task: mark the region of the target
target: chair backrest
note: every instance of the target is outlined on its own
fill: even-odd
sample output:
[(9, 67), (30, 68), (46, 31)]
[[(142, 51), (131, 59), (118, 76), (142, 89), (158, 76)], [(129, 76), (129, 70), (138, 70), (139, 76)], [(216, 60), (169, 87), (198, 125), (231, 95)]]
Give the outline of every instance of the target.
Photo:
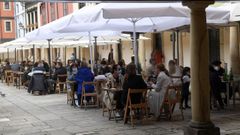
[[(137, 95), (142, 96), (138, 98), (140, 98), (139, 101), (141, 103), (143, 103), (147, 101), (146, 97), (147, 99), (147, 91), (149, 90), (145, 89), (129, 89), (128, 92), (127, 99), (127, 103), (130, 102), (128, 103), (132, 104), (132, 95)], [(140, 104), (138, 103), (133, 103), (136, 104)]]
[(57, 81), (60, 82), (66, 82), (67, 76), (67, 74), (62, 74), (64, 75), (57, 75)]
[(11, 76), (12, 72), (12, 70), (5, 70), (5, 74), (6, 78), (7, 76)]
[(165, 99), (167, 99), (167, 101), (172, 103), (176, 103), (181, 101), (181, 86), (168, 86), (168, 88), (165, 94)]
[(82, 85), (82, 89), (84, 90), (86, 85), (90, 85), (94, 86), (94, 92), (98, 92), (96, 90), (96, 88), (98, 84), (97, 82), (83, 82)]

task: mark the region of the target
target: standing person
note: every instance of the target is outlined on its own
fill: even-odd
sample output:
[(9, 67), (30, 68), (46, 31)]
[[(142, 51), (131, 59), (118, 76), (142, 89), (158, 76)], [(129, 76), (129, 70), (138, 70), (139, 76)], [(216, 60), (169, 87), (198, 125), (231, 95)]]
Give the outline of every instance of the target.
[[(82, 86), (83, 82), (92, 82), (94, 80), (94, 76), (92, 72), (91, 73), (91, 69), (88, 66), (86, 62), (82, 62), (81, 65), (81, 67), (79, 68), (77, 73), (75, 77), (75, 81), (77, 82), (78, 86), (77, 94), (78, 100), (78, 105), (82, 104), (81, 103), (82, 90)], [(94, 90), (94, 86), (90, 85), (86, 85), (85, 87), (85, 91), (89, 93), (89, 92), (93, 92)]]
[(162, 64), (158, 64), (155, 69), (155, 73), (158, 75), (156, 84), (152, 83), (154, 82), (149, 82), (150, 86), (156, 90), (149, 93), (149, 97), (148, 101), (149, 101), (150, 112), (153, 113), (157, 120), (160, 118), (160, 110), (162, 107), (164, 101), (166, 90), (167, 92), (168, 87), (171, 83), (171, 79), (169, 77), (166, 73), (166, 69), (164, 65)]
[(100, 70), (101, 66), (101, 64), (99, 60), (96, 60), (94, 66), (94, 74), (95, 76), (99, 75)]
[(113, 53), (113, 49), (111, 47), (110, 53), (108, 55), (108, 63), (110, 66), (113, 62), (114, 61), (113, 56), (114, 56)]
[(119, 72), (123, 75), (125, 75), (126, 71), (126, 67), (125, 62), (122, 58), (118, 63), (119, 67)]
[(157, 75), (155, 73), (156, 64), (156, 60), (152, 58), (151, 60), (150, 58), (150, 64), (152, 64), (148, 67), (147, 72), (147, 79), (148, 81), (152, 81), (152, 82), (156, 83)]
[[(137, 74), (141, 74), (142, 71), (141, 64), (138, 62), (136, 66), (137, 72), (138, 70)], [(129, 64), (135, 64), (135, 57), (133, 56), (131, 56), (131, 63)]]
[[(182, 75), (182, 73), (180, 67), (175, 64), (177, 63), (173, 60), (170, 60), (168, 64), (169, 70), (169, 74), (171, 78), (172, 76), (172, 82), (174, 86), (180, 86), (182, 83), (181, 79)], [(175, 78), (175, 77), (179, 77), (180, 78)]]
[(70, 57), (71, 60), (74, 61), (76, 60), (76, 56), (75, 53), (72, 53)]
[(50, 67), (49, 69), (49, 64), (43, 60), (42, 61), (44, 69), (45, 67), (46, 72), (50, 72), (49, 71)]
[[(181, 104), (182, 106), (181, 106), (183, 109), (187, 108), (191, 108), (190, 107), (188, 104), (189, 91), (190, 81), (190, 69), (189, 67), (185, 67), (183, 70), (182, 81), (182, 97)], [(183, 107), (183, 103), (184, 101), (185, 103), (185, 107)]]
[(220, 70), (220, 66), (218, 62), (213, 62), (210, 68), (210, 84), (213, 97), (218, 101), (220, 108), (218, 109), (224, 109), (224, 106), (223, 101), (221, 95), (221, 87), (222, 83), (221, 78), (219, 71)]
[(99, 74), (101, 75), (105, 75), (106, 73), (110, 73), (111, 71), (107, 64), (108, 63), (104, 60), (101, 61), (101, 66)]

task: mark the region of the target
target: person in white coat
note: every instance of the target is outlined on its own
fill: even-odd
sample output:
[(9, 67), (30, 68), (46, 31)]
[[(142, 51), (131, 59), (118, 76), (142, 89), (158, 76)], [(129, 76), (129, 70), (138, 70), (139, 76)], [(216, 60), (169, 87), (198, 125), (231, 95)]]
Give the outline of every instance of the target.
[(172, 84), (175, 86), (181, 86), (182, 84), (181, 78), (182, 76), (182, 72), (179, 66), (177, 66), (176, 62), (174, 60), (170, 60), (168, 64), (169, 72), (169, 76), (170, 76), (172, 80)]
[(151, 81), (150, 84), (155, 90), (156, 91), (150, 91), (148, 98), (150, 110), (151, 114), (152, 112), (157, 119), (160, 115), (160, 110), (163, 104), (165, 94), (167, 90), (169, 85), (171, 84), (171, 80), (169, 76), (167, 75), (165, 66), (162, 64), (156, 66), (156, 72), (158, 75), (156, 84), (153, 84)]

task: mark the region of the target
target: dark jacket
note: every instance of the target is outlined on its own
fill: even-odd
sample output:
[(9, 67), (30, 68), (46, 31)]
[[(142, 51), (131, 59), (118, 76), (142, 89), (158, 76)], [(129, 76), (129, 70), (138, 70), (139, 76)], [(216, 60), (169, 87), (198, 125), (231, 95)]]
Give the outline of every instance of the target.
[(46, 69), (43, 67), (36, 67), (32, 70), (35, 71), (41, 71), (46, 72)]
[(212, 68), (214, 67), (210, 67), (210, 82), (211, 88), (215, 93), (215, 91), (219, 91), (221, 88), (222, 82), (220, 77), (220, 73), (217, 71)]
[[(122, 101), (124, 105), (126, 104), (127, 96), (129, 88), (130, 89), (146, 89), (147, 87), (147, 85), (143, 79), (142, 76), (135, 75), (133, 76), (129, 76), (127, 80), (124, 81), (123, 86), (123, 94)], [(141, 96), (142, 95), (136, 94), (135, 95), (131, 95), (131, 98), (133, 103), (137, 103), (140, 102)]]
[(47, 91), (47, 84), (44, 74), (34, 74), (31, 78), (29, 85), (28, 90), (29, 93), (33, 91)]
[(44, 63), (44, 67), (47, 73), (48, 71), (49, 73), (49, 67), (48, 63), (44, 62), (43, 65)]
[(111, 71), (111, 69), (107, 66), (104, 67), (102, 66), (101, 66), (99, 75), (100, 74), (101, 75), (105, 75), (106, 73), (110, 73)]
[[(83, 67), (78, 69), (78, 73), (76, 74), (75, 79), (78, 85), (77, 95), (78, 93), (78, 95), (82, 93), (82, 84), (84, 81), (87, 82), (92, 82), (94, 80), (94, 76), (90, 69), (86, 67)], [(86, 92), (92, 92), (94, 90), (94, 86), (90, 85), (86, 85), (85, 88)]]
[(56, 68), (56, 70), (53, 77), (54, 80), (57, 80), (58, 75), (62, 75), (67, 74), (67, 71), (65, 67), (59, 67), (61, 68)]

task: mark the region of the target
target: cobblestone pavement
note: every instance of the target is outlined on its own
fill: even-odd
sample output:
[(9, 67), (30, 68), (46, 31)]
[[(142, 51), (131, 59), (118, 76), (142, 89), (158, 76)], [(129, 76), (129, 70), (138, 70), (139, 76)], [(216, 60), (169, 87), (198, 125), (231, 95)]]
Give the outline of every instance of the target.
[[(187, 125), (191, 117), (190, 110), (184, 112), (185, 118), (184, 122), (181, 120), (177, 111), (174, 117), (174, 120), (169, 122), (164, 120), (158, 122), (152, 121), (147, 122), (144, 124), (138, 124), (133, 128), (129, 125), (124, 125), (122, 121), (117, 122), (108, 120), (107, 116), (103, 117), (102, 114), (101, 109), (88, 109), (86, 110), (72, 107), (66, 104), (66, 94), (57, 94), (42, 96), (32, 96), (23, 89), (19, 90), (12, 86), (7, 86), (4, 84), (0, 83), (0, 91), (6, 94), (6, 97), (0, 97), (0, 135), (183, 135), (182, 127)], [(240, 135), (240, 109), (229, 109), (222, 111), (218, 111), (212, 112), (212, 120), (217, 126), (221, 128), (221, 134), (232, 135)]]

